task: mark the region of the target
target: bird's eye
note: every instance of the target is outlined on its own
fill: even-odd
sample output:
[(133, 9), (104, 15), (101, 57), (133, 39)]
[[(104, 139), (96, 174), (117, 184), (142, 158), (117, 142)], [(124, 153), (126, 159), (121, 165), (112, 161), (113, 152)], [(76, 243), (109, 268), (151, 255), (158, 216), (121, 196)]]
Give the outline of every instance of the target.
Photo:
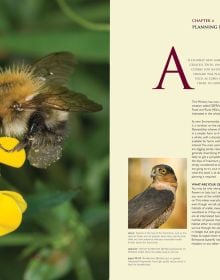
[(166, 175), (166, 169), (161, 169), (163, 168), (159, 169), (159, 172), (164, 175), (165, 173)]
[(11, 105), (11, 109), (17, 112), (20, 112), (24, 110), (22, 107), (22, 105), (16, 102)]

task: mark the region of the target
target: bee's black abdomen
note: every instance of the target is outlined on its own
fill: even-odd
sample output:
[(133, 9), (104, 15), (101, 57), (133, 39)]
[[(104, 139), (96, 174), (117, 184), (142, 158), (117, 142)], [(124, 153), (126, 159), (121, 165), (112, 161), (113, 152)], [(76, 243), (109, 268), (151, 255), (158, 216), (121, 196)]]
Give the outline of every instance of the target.
[(45, 122), (44, 119), (43, 115), (39, 112), (34, 112), (30, 117), (29, 121), (28, 122), (28, 133), (29, 135), (33, 135), (39, 132), (40, 131), (46, 130)]

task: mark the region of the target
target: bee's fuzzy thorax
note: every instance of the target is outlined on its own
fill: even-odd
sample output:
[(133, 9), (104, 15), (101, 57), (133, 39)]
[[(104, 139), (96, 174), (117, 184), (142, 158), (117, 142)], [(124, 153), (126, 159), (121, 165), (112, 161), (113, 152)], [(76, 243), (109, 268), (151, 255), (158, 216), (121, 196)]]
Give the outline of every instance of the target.
[(40, 79), (34, 75), (34, 68), (28, 65), (22, 64), (18, 64), (8, 68), (0, 70), (0, 95), (10, 94), (18, 99), (25, 99), (37, 92), (43, 87), (44, 83), (45, 82), (41, 79)]
[(41, 93), (44, 85), (44, 81), (34, 75), (34, 68), (27, 65), (22, 64), (20, 65), (13, 65), (12, 67), (0, 70), (0, 118), (3, 128), (0, 130), (7, 136), (15, 136), (17, 137), (24, 134), (26, 132), (28, 119), (33, 111), (29, 110), (24, 110), (19, 116), (16, 112), (13, 108), (14, 104), (18, 104), (18, 106), (22, 106), (32, 99), (37, 95)]

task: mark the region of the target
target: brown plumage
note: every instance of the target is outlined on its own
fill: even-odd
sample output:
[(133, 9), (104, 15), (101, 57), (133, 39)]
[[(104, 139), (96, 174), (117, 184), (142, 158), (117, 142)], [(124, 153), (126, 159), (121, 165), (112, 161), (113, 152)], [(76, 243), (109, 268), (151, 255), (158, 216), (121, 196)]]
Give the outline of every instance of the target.
[(175, 202), (175, 195), (177, 187), (177, 179), (173, 170), (170, 166), (164, 164), (160, 164), (153, 167), (151, 172), (151, 176), (153, 179), (152, 183), (148, 186), (146, 190), (141, 193), (137, 195), (128, 202), (128, 228), (145, 228), (149, 229), (156, 228), (160, 227), (168, 219), (174, 208)]

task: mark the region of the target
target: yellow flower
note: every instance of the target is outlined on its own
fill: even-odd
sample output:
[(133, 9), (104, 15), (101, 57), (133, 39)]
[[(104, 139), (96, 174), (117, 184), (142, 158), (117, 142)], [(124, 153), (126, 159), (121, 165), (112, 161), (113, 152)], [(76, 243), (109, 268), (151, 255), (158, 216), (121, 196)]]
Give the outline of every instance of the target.
[(21, 223), (22, 219), (22, 215), (25, 210), (26, 210), (27, 206), (26, 202), (25, 201), (22, 196), (18, 193), (13, 191), (0, 191), (0, 236), (2, 236), (7, 234), (17, 229)]
[[(21, 223), (22, 219), (22, 213), (26, 210), (27, 206), (26, 202), (20, 194), (16, 192), (12, 191), (0, 191), (0, 236), (5, 235), (17, 229)], [(13, 167), (17, 168), (21, 167), (24, 163), (26, 158), (26, 154), (24, 149), (18, 151), (12, 152), (8, 152), (13, 149), (19, 142), (17, 139), (9, 137), (0, 137), (0, 163)]]
[(0, 163), (2, 163), (9, 166), (17, 168), (21, 167), (24, 163), (26, 158), (26, 154), (24, 149), (22, 149), (19, 151), (11, 152), (7, 152), (7, 150), (10, 150), (14, 148), (19, 142), (17, 139), (9, 137), (0, 137)]

